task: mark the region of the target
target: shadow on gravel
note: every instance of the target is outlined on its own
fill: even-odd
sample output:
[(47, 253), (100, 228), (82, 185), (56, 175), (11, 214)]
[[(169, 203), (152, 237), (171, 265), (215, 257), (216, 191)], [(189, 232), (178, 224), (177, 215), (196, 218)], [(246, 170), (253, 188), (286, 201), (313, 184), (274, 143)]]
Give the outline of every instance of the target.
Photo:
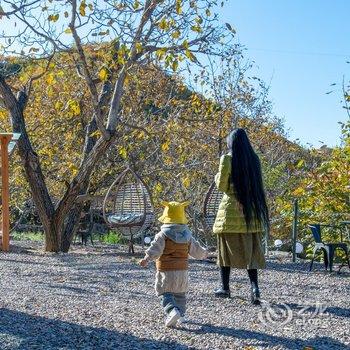
[(283, 349), (295, 350), (296, 349), (302, 349), (306, 347), (310, 347), (318, 349), (322, 346), (322, 349), (343, 350), (347, 348), (345, 344), (340, 342), (335, 339), (327, 337), (317, 336), (311, 339), (289, 338), (280, 336), (276, 336), (260, 332), (242, 329), (237, 329), (221, 326), (217, 326), (206, 323), (191, 322), (190, 320), (189, 324), (200, 327), (197, 329), (188, 329), (182, 326), (181, 330), (200, 335), (201, 334), (216, 334), (220, 336), (225, 336), (240, 339), (248, 339), (251, 346), (251, 340), (259, 341), (259, 344), (255, 344), (256, 346), (269, 348), (271, 346), (283, 346)]
[(0, 261), (8, 262), (12, 262), (21, 264), (32, 265), (39, 265), (46, 266), (50, 265), (50, 262), (40, 262), (29, 260), (31, 261), (25, 260), (16, 259), (12, 259), (2, 256), (0, 257)]
[[(320, 311), (320, 307), (300, 305), (296, 303), (287, 303), (281, 304), (275, 303), (274, 305), (282, 309), (286, 306), (288, 306), (291, 310), (298, 311), (302, 311), (304, 310), (315, 315), (317, 315)], [(333, 314), (340, 317), (345, 317), (350, 318), (350, 309), (338, 307), (327, 307), (327, 305), (323, 304), (322, 304), (323, 312), (327, 314)]]
[(99, 349), (169, 349), (184, 350), (189, 348), (176, 342), (170, 342), (139, 338), (133, 335), (123, 332), (114, 331), (103, 328), (97, 328), (75, 324), (58, 320), (29, 315), (21, 312), (0, 308), (0, 349), (15, 349), (19, 350), (40, 349), (46, 350), (65, 349), (82, 349), (86, 350)]
[(310, 273), (309, 270), (310, 263), (309, 261), (293, 263), (291, 262), (281, 262), (277, 260), (267, 260), (267, 270), (274, 270), (283, 272), (298, 273), (306, 274), (321, 273), (325, 275), (340, 277), (350, 277), (349, 270), (345, 268), (347, 267), (343, 267), (340, 274), (338, 273), (339, 265), (334, 266), (332, 274), (324, 269), (324, 264), (316, 262), (315, 261), (313, 269)]
[[(267, 270), (273, 270), (285, 272), (298, 273), (308, 273), (309, 265), (308, 263), (299, 263), (285, 262), (281, 262), (277, 260), (268, 260), (267, 263)], [(315, 266), (316, 268), (316, 264), (315, 262)]]

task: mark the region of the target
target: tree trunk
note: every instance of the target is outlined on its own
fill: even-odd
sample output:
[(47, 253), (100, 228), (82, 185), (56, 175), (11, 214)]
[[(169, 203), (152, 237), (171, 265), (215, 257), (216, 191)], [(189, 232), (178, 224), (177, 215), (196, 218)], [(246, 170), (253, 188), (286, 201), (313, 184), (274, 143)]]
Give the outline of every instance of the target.
[(61, 241), (60, 250), (63, 252), (68, 252), (71, 244), (73, 240), (75, 234), (78, 228), (79, 223), (83, 206), (82, 204), (76, 204), (74, 208), (69, 212), (61, 237)]
[[(109, 131), (110, 139), (101, 138), (97, 139), (90, 136), (97, 128), (95, 116), (90, 121), (86, 135), (84, 151), (79, 171), (77, 175), (73, 180), (58, 204), (55, 208), (50, 196), (40, 164), (39, 158), (33, 148), (27, 133), (23, 112), (27, 101), (28, 97), (25, 91), (20, 91), (17, 97), (12, 92), (3, 77), (0, 76), (0, 93), (7, 109), (10, 113), (12, 123), (13, 131), (21, 134), (18, 144), (18, 150), (32, 194), (34, 203), (45, 232), (45, 250), (51, 252), (68, 251), (75, 231), (79, 222), (82, 206), (76, 203), (77, 196), (81, 194), (85, 194), (88, 189), (90, 177), (96, 165), (112, 144), (116, 140), (116, 135), (114, 131)], [(111, 92), (110, 83), (105, 84), (100, 97), (101, 107), (107, 100)]]
[(56, 230), (53, 225), (55, 212), (53, 204), (47, 188), (40, 164), (38, 156), (33, 149), (26, 130), (23, 113), (27, 100), (27, 95), (23, 90), (18, 94), (18, 98), (15, 97), (10, 88), (5, 81), (3, 77), (0, 76), (0, 92), (6, 107), (10, 114), (12, 123), (13, 131), (22, 134), (18, 142), (18, 151), (25, 171), (26, 177), (30, 185), (33, 200), (44, 228), (47, 244), (45, 248), (55, 252), (59, 251), (59, 241), (56, 234)]
[[(84, 205), (82, 204), (75, 204), (73, 208), (71, 209), (65, 222), (64, 228), (62, 233), (61, 242), (61, 250), (64, 252), (68, 252), (69, 249), (79, 225), (81, 215)], [(96, 136), (91, 136), (98, 130), (98, 126), (96, 121), (96, 117), (94, 114), (89, 123), (85, 134), (85, 138), (84, 149), (81, 163), (80, 167), (85, 163), (91, 152), (94, 148), (96, 144), (97, 140)], [(110, 75), (109, 80), (105, 81), (101, 90), (99, 97), (98, 103), (98, 107), (102, 110), (107, 104), (111, 96), (113, 90), (113, 86), (111, 81), (112, 77)], [(81, 190), (79, 194), (83, 195), (87, 193), (90, 183), (90, 177), (81, 185)]]
[[(68, 252), (71, 244), (79, 225), (82, 210), (84, 205), (82, 204), (75, 204), (73, 208), (71, 209), (65, 222), (65, 223), (61, 238), (61, 251)], [(93, 117), (87, 127), (83, 155), (81, 165), (85, 162), (90, 153), (93, 149), (96, 143), (96, 137), (92, 137), (93, 133), (98, 129), (95, 117)], [(82, 186), (80, 193), (81, 195), (85, 194), (88, 190), (89, 186), (89, 179), (87, 179)]]
[(54, 221), (52, 221), (50, 226), (51, 227), (47, 228), (44, 227), (45, 237), (45, 251), (50, 252), (58, 252), (60, 251), (60, 247), (58, 238), (59, 236), (57, 231), (57, 227)]

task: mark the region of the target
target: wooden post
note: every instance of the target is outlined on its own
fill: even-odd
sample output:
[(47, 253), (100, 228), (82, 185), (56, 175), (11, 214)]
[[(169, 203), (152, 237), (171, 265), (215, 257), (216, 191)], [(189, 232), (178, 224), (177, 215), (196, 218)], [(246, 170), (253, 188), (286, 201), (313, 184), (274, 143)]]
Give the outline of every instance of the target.
[(9, 231), (10, 223), (9, 218), (10, 214), (9, 209), (9, 164), (8, 149), (8, 145), (12, 137), (12, 134), (8, 134), (4, 135), (1, 135), (1, 171), (2, 191), (1, 195), (2, 201), (2, 220), (1, 224), (2, 238), (2, 250), (6, 252), (9, 251)]
[(296, 262), (296, 246), (298, 231), (298, 221), (299, 211), (298, 202), (297, 198), (294, 202), (294, 217), (293, 222), (292, 241), (292, 248), (293, 258), (293, 262)]

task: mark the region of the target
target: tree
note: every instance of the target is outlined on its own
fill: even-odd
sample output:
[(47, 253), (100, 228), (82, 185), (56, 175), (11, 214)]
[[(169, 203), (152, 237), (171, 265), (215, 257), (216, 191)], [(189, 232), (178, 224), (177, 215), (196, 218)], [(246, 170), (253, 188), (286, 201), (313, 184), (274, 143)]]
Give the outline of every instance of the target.
[[(94, 2), (80, 1), (51, 1), (45, 2), (34, 0), (30, 2), (24, 1), (3, 1), (3, 6), (0, 10), (0, 19), (3, 23), (4, 33), (0, 38), (2, 47), (2, 63), (5, 68), (0, 73), (0, 102), (8, 111), (14, 132), (20, 132), (22, 136), (18, 144), (19, 153), (36, 207), (45, 231), (45, 250), (50, 251), (68, 251), (82, 208), (76, 200), (79, 195), (86, 193), (89, 187), (91, 174), (113, 144), (119, 141), (121, 136), (117, 130), (122, 120), (125, 107), (122, 102), (124, 87), (131, 71), (136, 65), (155, 60), (165, 67), (177, 70), (182, 61), (199, 62), (200, 54), (225, 55), (225, 46), (217, 43), (225, 41), (226, 34), (217, 22), (217, 16), (211, 13), (217, 1), (148, 0), (142, 1), (134, 0)], [(84, 145), (80, 153), (80, 164), (67, 182), (63, 195), (55, 203), (50, 193), (43, 170), (42, 158), (33, 147), (26, 123), (26, 109), (37, 96), (33, 95), (35, 83), (45, 76), (49, 85), (56, 77), (51, 75), (52, 64), (57, 65), (62, 54), (69, 55), (77, 71), (76, 86), (86, 87), (91, 108), (86, 108), (86, 113), (91, 113), (88, 123), (84, 126)], [(16, 86), (11, 85), (11, 74), (5, 74), (14, 64), (24, 66), (34, 61), (38, 63), (29, 71), (27, 80)], [(107, 47), (108, 53), (103, 65), (95, 64), (95, 57), (105, 51)], [(84, 108), (79, 110), (74, 102), (68, 107), (77, 113), (85, 113)]]
[[(122, 102), (123, 106), (123, 114), (117, 129), (118, 143), (114, 144), (100, 162), (90, 179), (89, 194), (104, 194), (108, 186), (127, 163), (142, 176), (152, 191), (156, 206), (165, 198), (189, 199), (192, 203), (191, 210), (201, 214), (203, 199), (217, 169), (219, 153), (218, 130), (222, 132), (221, 142), (224, 147), (224, 137), (233, 127), (231, 110), (223, 107), (215, 101), (187, 88), (180, 76), (168, 74), (155, 65), (150, 64), (134, 67), (124, 87), (125, 91)], [(79, 167), (80, 154), (83, 144), (85, 127), (89, 121), (88, 117), (92, 110), (87, 89), (75, 89), (75, 83), (79, 77), (68, 54), (62, 54), (55, 64), (51, 64), (50, 73), (33, 84), (33, 99), (26, 109), (26, 124), (31, 140), (41, 159), (42, 170), (52, 198), (59, 198)], [(270, 116), (268, 108), (259, 107), (255, 95), (260, 96), (259, 86), (254, 88), (242, 77), (242, 81), (236, 90), (240, 97), (236, 104), (240, 106), (236, 114), (239, 119), (239, 125), (246, 128), (263, 162), (265, 181), (271, 205), (275, 202), (276, 197), (286, 190), (285, 185), (287, 178), (293, 176), (293, 172), (285, 172), (288, 165), (297, 155), (298, 147), (285, 139), (282, 124)], [(12, 187), (14, 206), (24, 202), (29, 197), (20, 164), (15, 161)], [(24, 68), (11, 84), (15, 87), (29, 76), (33, 68), (32, 64)], [(102, 65), (108, 54), (102, 52), (93, 58), (96, 65)], [(266, 111), (258, 114), (254, 113), (248, 116), (244, 111)], [(6, 117), (0, 110), (0, 119), (2, 124)], [(239, 53), (231, 59), (240, 60)], [(231, 99), (238, 99), (234, 93)], [(274, 217), (275, 212), (271, 206)]]

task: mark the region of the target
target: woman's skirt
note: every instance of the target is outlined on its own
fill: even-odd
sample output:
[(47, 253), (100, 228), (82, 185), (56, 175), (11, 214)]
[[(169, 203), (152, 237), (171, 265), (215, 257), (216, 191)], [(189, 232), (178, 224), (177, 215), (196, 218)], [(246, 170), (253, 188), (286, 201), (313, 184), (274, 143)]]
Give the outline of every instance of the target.
[(217, 264), (220, 266), (228, 266), (241, 269), (261, 269), (265, 268), (265, 260), (262, 242), (262, 233), (257, 232), (249, 233), (222, 233), (217, 235), (218, 249), (218, 257)]

